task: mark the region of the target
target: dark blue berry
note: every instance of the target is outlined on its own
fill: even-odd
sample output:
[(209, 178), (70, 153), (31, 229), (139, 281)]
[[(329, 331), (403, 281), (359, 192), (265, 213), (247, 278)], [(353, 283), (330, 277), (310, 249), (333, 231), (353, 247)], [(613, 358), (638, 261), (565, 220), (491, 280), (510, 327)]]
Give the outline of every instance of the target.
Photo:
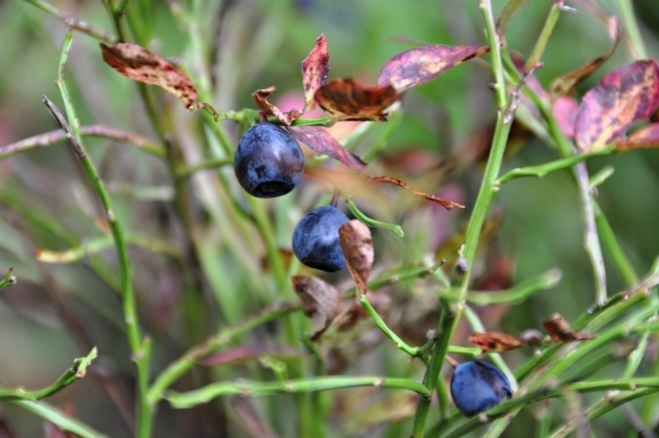
[(338, 271), (346, 267), (339, 241), (339, 227), (350, 220), (345, 214), (333, 206), (322, 206), (305, 215), (296, 226), (293, 235), (292, 244), (294, 254), (303, 264), (313, 268), (329, 272)]
[(304, 156), (296, 140), (287, 132), (278, 126), (267, 123), (259, 123), (249, 128), (240, 141), (234, 157), (234, 170), (239, 183), (251, 195), (261, 198), (271, 198), (285, 195), (294, 189), (301, 179), (304, 169)]
[(470, 417), (496, 406), (504, 400), (513, 396), (509, 381), (499, 369), (488, 363), (480, 361), (461, 363), (456, 369), (451, 379), (450, 390), (455, 405), (463, 415)]

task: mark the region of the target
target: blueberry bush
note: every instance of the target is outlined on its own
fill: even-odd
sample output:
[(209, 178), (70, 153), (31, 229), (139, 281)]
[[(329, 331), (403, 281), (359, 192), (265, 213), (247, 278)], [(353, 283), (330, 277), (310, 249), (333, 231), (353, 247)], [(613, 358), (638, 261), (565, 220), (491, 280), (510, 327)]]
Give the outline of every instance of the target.
[(0, 0), (0, 231), (0, 267), (6, 274), (0, 281), (0, 437), (261, 437), (656, 436), (659, 429), (659, 234), (659, 176), (659, 10), (655, 0), (565, 0), (359, 1), (106, 0), (99, 2)]

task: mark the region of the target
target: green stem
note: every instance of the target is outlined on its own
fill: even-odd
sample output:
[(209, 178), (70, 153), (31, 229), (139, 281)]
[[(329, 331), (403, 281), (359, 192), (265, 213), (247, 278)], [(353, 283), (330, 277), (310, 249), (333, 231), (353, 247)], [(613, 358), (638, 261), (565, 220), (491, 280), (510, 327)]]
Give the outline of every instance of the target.
[(188, 167), (181, 168), (176, 171), (176, 178), (186, 178), (192, 175), (198, 171), (206, 169), (216, 169), (224, 166), (233, 165), (233, 159), (229, 158), (220, 158), (218, 159), (210, 159)]
[(17, 283), (17, 279), (13, 274), (13, 268), (9, 268), (5, 276), (1, 281), (0, 279), (0, 290), (13, 285)]
[(636, 20), (631, 0), (618, 0), (618, 5), (621, 12), (621, 17), (628, 36), (632, 44), (632, 50), (635, 59), (648, 59), (648, 54)]
[(391, 389), (402, 389), (415, 392), (424, 398), (429, 398), (431, 394), (426, 386), (411, 379), (380, 377), (356, 377), (331, 376), (322, 378), (304, 379), (295, 379), (284, 382), (265, 382), (244, 380), (235, 382), (218, 382), (196, 390), (185, 393), (168, 392), (166, 399), (176, 408), (189, 408), (200, 404), (207, 403), (214, 398), (224, 395), (259, 396), (277, 394), (294, 394), (320, 391), (369, 386)]
[(362, 222), (368, 226), (373, 227), (385, 229), (390, 231), (400, 237), (404, 237), (404, 233), (403, 229), (399, 225), (391, 224), (375, 220), (371, 218), (359, 210), (359, 209), (351, 198), (348, 195), (346, 198), (346, 202), (349, 208), (355, 217)]
[(100, 29), (95, 28), (84, 22), (76, 19), (67, 13), (61, 11), (45, 1), (41, 0), (24, 0), (45, 12), (62, 20), (67, 26), (92, 37), (109, 44), (113, 44), (117, 41), (115, 37)]
[[(463, 308), (461, 304), (466, 296), (470, 279), (471, 272), (481, 231), (492, 200), (497, 190), (496, 182), (501, 166), (511, 124), (503, 124), (503, 112), (507, 106), (506, 87), (500, 49), (500, 40), (496, 32), (491, 3), (489, 0), (483, 0), (480, 6), (486, 27), (495, 81), (495, 87), (498, 109), (494, 135), (489, 157), (481, 185), (466, 233), (463, 255), (467, 263), (468, 270), (463, 276), (458, 288), (456, 296), (449, 301), (444, 302), (444, 314), (439, 323), (437, 332), (440, 336), (434, 348), (425, 378), (426, 386), (430, 389), (434, 388), (451, 339), (461, 318)], [(411, 437), (416, 438), (423, 438), (430, 401), (420, 397), (417, 404)]]
[(525, 65), (525, 70), (528, 71), (536, 66), (540, 61), (559, 18), (561, 10), (560, 4), (563, 1), (558, 1), (553, 4), (549, 14), (540, 35), (537, 40), (534, 48)]
[(485, 306), (501, 304), (513, 304), (522, 302), (528, 297), (537, 292), (555, 287), (561, 279), (562, 273), (560, 269), (554, 268), (537, 277), (531, 278), (521, 282), (509, 289), (495, 292), (489, 291), (482, 292), (472, 291), (468, 291), (466, 298), (469, 303), (478, 306)]
[(65, 106), (69, 124), (64, 119), (55, 106), (44, 95), (44, 102), (65, 133), (93, 186), (106, 212), (106, 216), (117, 251), (123, 308), (127, 335), (132, 354), (137, 366), (138, 390), (138, 428), (137, 435), (141, 438), (146, 438), (150, 436), (152, 408), (147, 402), (146, 393), (142, 390), (148, 386), (148, 374), (149, 352), (142, 343), (138, 320), (136, 300), (131, 282), (131, 269), (123, 226), (115, 211), (111, 198), (94, 165), (86, 152), (80, 136), (78, 121), (63, 76), (65, 66), (73, 35), (70, 29), (63, 43), (59, 66), (59, 73), (56, 82)]
[(82, 438), (104, 438), (104, 435), (60, 410), (46, 403), (27, 400), (14, 400), (12, 403), (56, 425), (64, 431), (73, 433)]

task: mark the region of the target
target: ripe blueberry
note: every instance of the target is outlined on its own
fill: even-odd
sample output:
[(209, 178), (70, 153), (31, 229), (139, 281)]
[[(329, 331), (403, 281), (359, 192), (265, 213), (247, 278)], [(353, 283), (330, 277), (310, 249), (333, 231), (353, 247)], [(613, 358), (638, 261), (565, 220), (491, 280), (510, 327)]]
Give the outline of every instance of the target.
[(339, 227), (349, 221), (348, 217), (334, 206), (322, 206), (305, 215), (296, 226), (293, 235), (292, 244), (294, 254), (303, 264), (313, 268), (329, 272), (338, 271), (346, 267), (339, 241)]
[(485, 411), (497, 405), (504, 400), (511, 397), (512, 393), (509, 381), (499, 369), (488, 363), (480, 361), (461, 363), (455, 370), (450, 383), (450, 390), (455, 405), (462, 414), (469, 417)]
[(296, 140), (288, 133), (278, 126), (267, 123), (259, 123), (249, 128), (240, 141), (234, 157), (234, 170), (239, 183), (251, 195), (261, 198), (271, 198), (285, 195), (294, 189), (301, 179), (304, 169), (304, 156)]

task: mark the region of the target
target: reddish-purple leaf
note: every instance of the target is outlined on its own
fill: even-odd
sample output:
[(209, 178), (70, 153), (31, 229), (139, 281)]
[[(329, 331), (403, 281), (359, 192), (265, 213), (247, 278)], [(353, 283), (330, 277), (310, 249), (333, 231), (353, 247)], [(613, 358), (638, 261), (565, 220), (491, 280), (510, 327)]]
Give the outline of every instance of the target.
[(603, 55), (589, 62), (583, 66), (573, 71), (554, 79), (550, 87), (552, 98), (557, 98), (562, 96), (571, 95), (578, 84), (586, 78), (608, 60), (615, 50), (622, 36), (622, 30), (616, 18), (611, 16), (608, 21), (609, 32), (612, 39), (613, 43), (609, 51)]
[(654, 60), (644, 60), (623, 66), (605, 75), (599, 84), (585, 94), (578, 113), (575, 128), (575, 135), (577, 143), (583, 151), (598, 151), (610, 143), (624, 139), (625, 132), (634, 123), (641, 120), (648, 119), (659, 106), (659, 63)]
[(316, 92), (321, 86), (327, 82), (329, 67), (329, 54), (325, 35), (322, 34), (317, 38), (315, 46), (306, 58), (302, 61), (302, 69), (305, 104), (303, 113), (306, 113), (316, 108), (317, 104), (314, 97)]
[(346, 79), (335, 79), (327, 82), (318, 89), (315, 94), (315, 99), (320, 107), (336, 120), (386, 121), (388, 115), (383, 111), (399, 99), (399, 95), (393, 87), (389, 85), (374, 87), (363, 87), (350, 77)]
[(554, 101), (552, 108), (553, 114), (563, 133), (568, 138), (573, 138), (575, 134), (575, 123), (579, 108), (579, 104), (577, 100), (571, 97), (566, 96), (562, 96)]
[(290, 127), (289, 130), (296, 140), (305, 144), (314, 151), (328, 156), (341, 162), (350, 168), (361, 169), (365, 168), (366, 164), (358, 156), (347, 150), (328, 132), (321, 127), (315, 126), (301, 126), (299, 127)]
[(368, 290), (367, 281), (370, 274), (374, 258), (374, 252), (372, 238), (369, 228), (364, 224), (357, 220), (352, 220), (342, 225), (339, 229), (339, 236), (341, 249), (349, 271), (354, 280), (358, 290), (361, 294), (365, 294)]
[(294, 109), (284, 113), (277, 107), (266, 100), (270, 95), (276, 91), (276, 87), (272, 86), (265, 89), (260, 89), (254, 92), (252, 96), (258, 106), (268, 115), (276, 117), (280, 122), (286, 125), (290, 125), (302, 115), (301, 111)]
[(256, 345), (252, 346), (239, 346), (232, 349), (211, 355), (199, 363), (204, 366), (211, 366), (232, 364), (241, 363), (257, 360), (260, 356), (274, 356), (282, 358), (299, 358), (303, 356), (299, 352), (287, 346), (265, 345)]
[(215, 114), (215, 110), (208, 104), (204, 103), (195, 104), (197, 97), (196, 89), (187, 75), (162, 58), (138, 45), (129, 43), (118, 43), (110, 46), (100, 43), (103, 60), (118, 72), (133, 80), (161, 87), (181, 100), (189, 111), (205, 107)]
[(617, 145), (617, 149), (622, 151), (631, 149), (644, 148), (654, 148), (659, 147), (659, 123), (654, 123), (639, 130), (630, 136), (629, 139)]
[(429, 82), (451, 68), (474, 57), (482, 55), (490, 51), (488, 46), (451, 46), (431, 45), (408, 50), (395, 56), (384, 64), (378, 78), (378, 85), (383, 86), (391, 85), (400, 93)]

